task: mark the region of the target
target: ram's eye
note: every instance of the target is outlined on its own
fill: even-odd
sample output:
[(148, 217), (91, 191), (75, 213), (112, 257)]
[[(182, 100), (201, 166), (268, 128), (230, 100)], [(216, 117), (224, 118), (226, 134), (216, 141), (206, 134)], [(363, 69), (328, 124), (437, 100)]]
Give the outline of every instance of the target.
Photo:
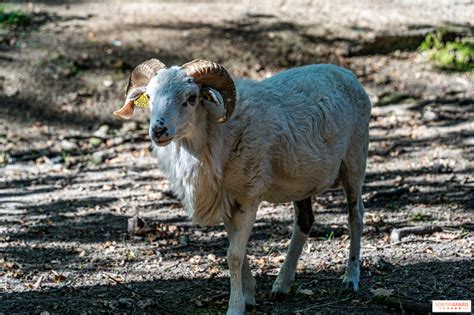
[(197, 99), (196, 95), (192, 94), (194, 95), (190, 95), (187, 100), (187, 101), (190, 105), (194, 105), (196, 101), (196, 97)]
[(187, 98), (187, 100), (181, 105), (184, 107), (186, 107), (188, 105), (194, 106), (196, 102), (197, 96), (193, 94), (191, 95)]

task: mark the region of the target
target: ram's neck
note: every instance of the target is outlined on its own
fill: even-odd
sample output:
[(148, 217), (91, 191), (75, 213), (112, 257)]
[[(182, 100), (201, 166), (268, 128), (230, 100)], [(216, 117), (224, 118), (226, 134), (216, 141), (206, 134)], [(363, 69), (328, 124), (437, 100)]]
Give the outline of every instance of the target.
[(223, 178), (223, 162), (227, 154), (224, 150), (225, 133), (225, 129), (224, 125), (213, 123), (204, 108), (197, 108), (190, 132), (189, 131), (188, 136), (175, 142), (178, 160), (186, 160), (188, 169), (185, 175), (178, 168), (184, 167), (177, 162), (174, 167), (176, 172), (181, 174), (170, 180), (174, 180), (173, 186), (182, 190), (181, 198), (190, 215), (194, 222), (203, 225), (213, 225), (221, 222), (223, 215), (229, 211), (228, 198), (222, 186)]

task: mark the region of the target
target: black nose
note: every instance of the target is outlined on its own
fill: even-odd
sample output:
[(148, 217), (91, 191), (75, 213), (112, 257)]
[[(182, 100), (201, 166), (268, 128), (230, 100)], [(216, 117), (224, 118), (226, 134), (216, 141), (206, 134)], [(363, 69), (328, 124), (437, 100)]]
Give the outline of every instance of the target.
[(162, 127), (164, 128), (158, 127), (154, 127), (152, 130), (153, 133), (156, 138), (159, 138), (167, 132), (167, 127)]

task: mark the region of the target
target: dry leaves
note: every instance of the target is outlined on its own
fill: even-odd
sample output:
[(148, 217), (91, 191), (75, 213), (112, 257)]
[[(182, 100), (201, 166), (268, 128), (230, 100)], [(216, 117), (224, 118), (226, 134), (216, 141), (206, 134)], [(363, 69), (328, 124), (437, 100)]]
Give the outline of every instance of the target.
[(388, 297), (392, 295), (393, 295), (394, 290), (392, 289), (378, 288), (376, 289), (371, 289), (372, 294), (376, 297)]
[(314, 292), (312, 290), (306, 289), (300, 289), (302, 290), (297, 291), (301, 294), (305, 295), (310, 296), (314, 295)]

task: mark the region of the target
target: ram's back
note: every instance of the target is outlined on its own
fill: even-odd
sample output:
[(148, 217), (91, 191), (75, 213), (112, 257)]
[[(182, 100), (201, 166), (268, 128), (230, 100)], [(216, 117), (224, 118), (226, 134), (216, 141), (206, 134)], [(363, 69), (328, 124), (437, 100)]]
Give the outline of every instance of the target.
[(281, 202), (302, 199), (329, 188), (337, 178), (341, 162), (344, 158), (352, 142), (361, 141), (359, 133), (353, 131), (358, 128), (367, 129), (370, 116), (370, 102), (364, 90), (353, 74), (349, 71), (333, 65), (312, 65), (284, 71), (268, 79), (256, 83), (247, 81), (237, 82), (239, 99), (234, 116), (238, 127), (234, 132), (235, 147), (231, 157), (234, 161), (233, 165), (238, 165), (251, 181), (244, 184), (262, 194), (265, 201)]

